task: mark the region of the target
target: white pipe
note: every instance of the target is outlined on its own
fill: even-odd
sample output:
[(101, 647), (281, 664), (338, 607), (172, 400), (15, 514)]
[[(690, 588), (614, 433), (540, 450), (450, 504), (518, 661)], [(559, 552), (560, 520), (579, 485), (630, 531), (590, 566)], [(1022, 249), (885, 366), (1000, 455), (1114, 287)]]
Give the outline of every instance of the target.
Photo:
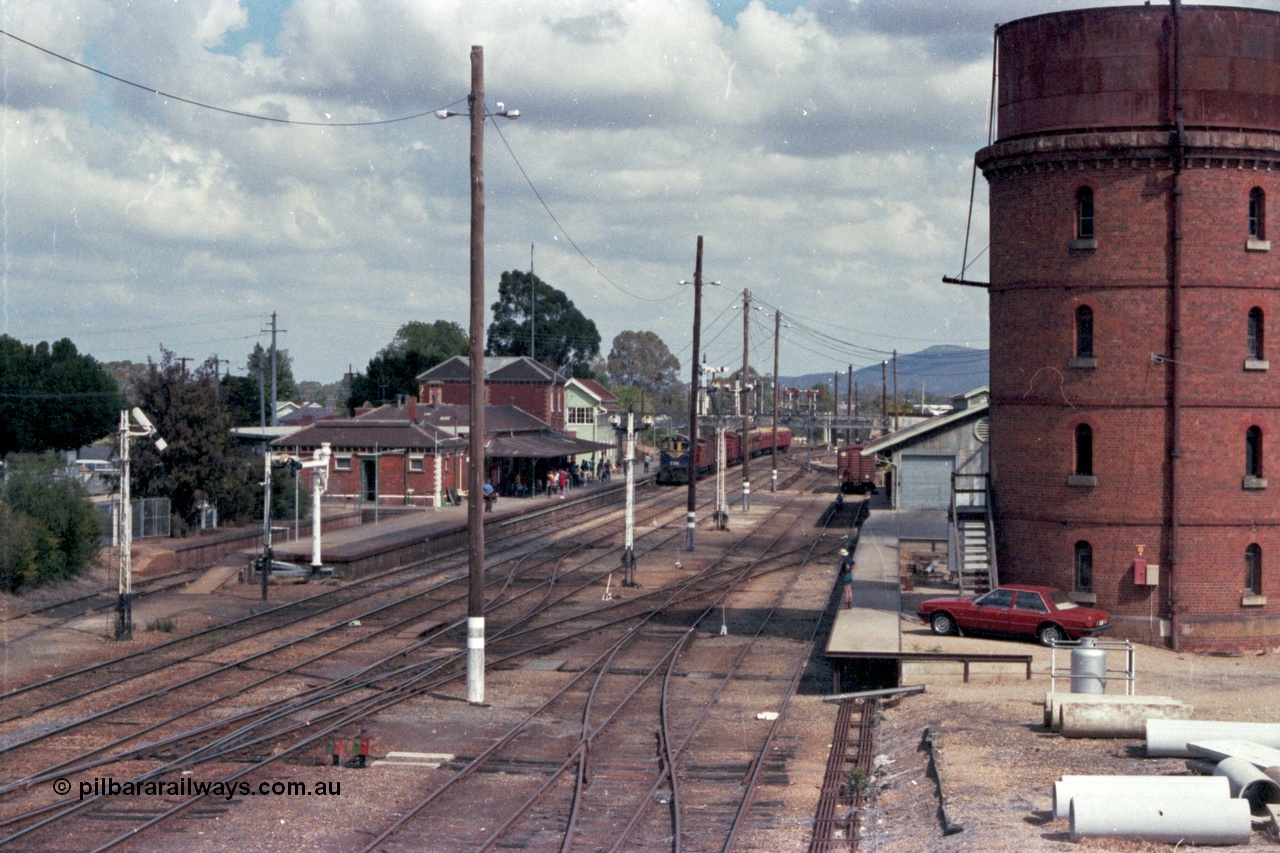
[(1068, 775), (1053, 784), (1053, 814), (1055, 819), (1068, 818), (1072, 799), (1083, 796), (1102, 796), (1123, 801), (1152, 800), (1174, 796), (1203, 800), (1227, 800), (1231, 795), (1229, 780), (1220, 776), (1146, 776)]
[(1280, 724), (1243, 722), (1149, 719), (1146, 726), (1147, 753), (1148, 757), (1198, 757), (1187, 748), (1188, 742), (1215, 740), (1244, 740), (1275, 748), (1280, 748)]
[(1232, 845), (1250, 843), (1252, 832), (1252, 821), (1248, 802), (1240, 799), (1208, 799), (1167, 793), (1148, 800), (1104, 794), (1090, 794), (1073, 798), (1070, 807), (1070, 835), (1072, 842), (1087, 838), (1116, 838), (1182, 845)]
[(1214, 776), (1226, 778), (1230, 785), (1232, 796), (1248, 801), (1253, 815), (1266, 815), (1266, 805), (1280, 803), (1280, 786), (1252, 763), (1241, 758), (1229, 757), (1219, 762), (1214, 771)]
[(1120, 704), (1107, 704), (1063, 702), (1058, 706), (1060, 720), (1058, 729), (1065, 738), (1143, 738), (1147, 721), (1153, 719), (1172, 719), (1187, 720), (1193, 716), (1193, 707), (1176, 702), (1169, 703), (1140, 701)]
[(1108, 704), (1122, 705), (1127, 704), (1154, 703), (1177, 706), (1183, 704), (1181, 701), (1168, 696), (1123, 694), (1078, 694), (1058, 692), (1047, 692), (1045, 697), (1044, 725), (1054, 731), (1059, 731), (1062, 723), (1061, 706), (1071, 703), (1084, 703), (1097, 705)]

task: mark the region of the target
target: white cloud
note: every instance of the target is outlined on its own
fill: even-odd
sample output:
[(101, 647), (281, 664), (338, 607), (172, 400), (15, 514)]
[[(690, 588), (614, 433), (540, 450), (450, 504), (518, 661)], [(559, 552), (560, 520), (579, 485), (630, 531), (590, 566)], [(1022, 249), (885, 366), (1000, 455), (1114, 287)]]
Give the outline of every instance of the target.
[[(307, 122), (359, 122), (428, 112), (422, 119), (371, 127), (312, 127), (251, 120), (166, 99), (68, 65), (10, 39), (0, 40), (5, 109), (0, 144), (7, 262), (1, 283), (4, 331), (27, 342), (69, 336), (98, 359), (145, 358), (160, 341), (197, 360), (216, 352), (238, 364), (270, 312), (278, 311), (299, 377), (329, 381), (367, 362), (404, 321), (444, 319), (466, 324), (469, 211), (466, 120), (439, 122), (428, 113), (448, 104), (465, 111), (471, 45), (484, 45), (487, 103), (506, 102), (524, 117), (486, 130), (487, 278), (491, 303), (501, 271), (528, 267), (531, 242), (538, 275), (567, 294), (600, 327), (604, 350), (625, 329), (653, 329), (677, 352), (688, 347), (692, 299), (676, 282), (692, 275), (696, 235), (706, 236), (706, 277), (725, 283), (706, 294), (709, 321), (749, 287), (762, 302), (857, 329), (858, 346), (909, 351), (937, 342), (986, 343), (985, 295), (939, 283), (958, 271), (965, 233), (972, 154), (985, 143), (992, 23), (1088, 2), (971, 3), (821, 0), (784, 14), (752, 1), (729, 26), (702, 0), (378, 0), (294, 0), (274, 44), (249, 44), (228, 55), (219, 48), (253, 22), (233, 0), (133, 2), (7, 0), (3, 29), (74, 59), (173, 95), (239, 111)], [(855, 356), (783, 350), (784, 374), (843, 368)], [(971, 259), (985, 246), (985, 187), (980, 178)], [(713, 345), (712, 358), (730, 359), (742, 335), (724, 334)], [(527, 174), (560, 225), (525, 184)]]

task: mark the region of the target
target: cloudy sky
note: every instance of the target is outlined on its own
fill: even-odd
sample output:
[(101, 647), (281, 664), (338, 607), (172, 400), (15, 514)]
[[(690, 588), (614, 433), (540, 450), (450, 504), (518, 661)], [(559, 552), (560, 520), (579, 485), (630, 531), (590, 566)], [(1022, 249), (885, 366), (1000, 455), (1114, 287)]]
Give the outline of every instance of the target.
[[(713, 363), (741, 363), (741, 293), (784, 316), (781, 374), (829, 371), (879, 362), (887, 351), (914, 352), (939, 343), (987, 347), (986, 292), (939, 282), (962, 271), (973, 153), (986, 143), (993, 24), (1044, 12), (1110, 4), (1096, 0), (229, 0), (0, 0), (0, 85), (5, 105), (0, 153), (0, 332), (30, 343), (67, 337), (101, 361), (158, 359), (161, 345), (198, 362), (216, 355), (238, 373), (275, 313), (298, 378), (334, 382), (351, 366), (359, 372), (404, 322), (446, 319), (467, 327), (469, 250), (468, 122), (434, 118), (437, 108), (466, 109), (472, 45), (484, 46), (487, 109), (502, 101), (523, 117), (486, 126), (487, 302), (493, 302), (502, 271), (530, 268), (569, 297), (600, 328), (603, 354), (621, 330), (653, 330), (686, 362), (690, 355), (693, 275), (697, 236), (703, 235), (705, 291), (703, 344)], [(979, 176), (966, 277), (985, 281), (986, 190)], [(772, 370), (772, 314), (753, 311), (752, 363)], [(70, 63), (66, 58), (139, 85), (131, 86)]]

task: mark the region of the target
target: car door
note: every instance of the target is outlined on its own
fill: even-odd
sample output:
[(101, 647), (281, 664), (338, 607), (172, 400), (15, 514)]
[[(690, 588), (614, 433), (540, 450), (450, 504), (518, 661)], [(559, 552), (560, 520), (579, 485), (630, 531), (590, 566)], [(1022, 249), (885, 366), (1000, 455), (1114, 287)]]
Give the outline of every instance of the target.
[(1007, 631), (1023, 635), (1034, 636), (1039, 625), (1045, 621), (1049, 611), (1040, 593), (1032, 591), (1017, 591), (1012, 608), (1009, 609)]
[(972, 615), (973, 624), (968, 626), (961, 626), (982, 631), (1003, 631), (1008, 630), (1004, 626), (1010, 606), (1013, 602), (1014, 591), (1005, 589), (997, 589), (975, 600)]

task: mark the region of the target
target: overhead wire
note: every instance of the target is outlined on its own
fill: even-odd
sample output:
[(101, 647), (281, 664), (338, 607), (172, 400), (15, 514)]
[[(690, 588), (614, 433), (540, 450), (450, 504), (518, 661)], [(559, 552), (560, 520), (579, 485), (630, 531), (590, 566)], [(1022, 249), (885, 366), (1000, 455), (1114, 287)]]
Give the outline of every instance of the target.
[(516, 154), (495, 121), (494, 129), (521, 175), (551, 220), (578, 254), (596, 274), (609, 284), (626, 295), (642, 301), (654, 302), (665, 301), (671, 297), (644, 297), (627, 290), (609, 277), (599, 267), (581, 248), (549, 207), (541, 193), (534, 184)]
[(90, 72), (151, 94), (166, 98), (199, 108), (244, 118), (280, 124), (323, 127), (363, 127), (393, 124), (412, 120), (435, 114), (439, 110), (458, 105), (465, 101), (465, 97), (444, 106), (409, 115), (388, 119), (354, 122), (323, 122), (288, 119), (226, 108), (169, 93), (108, 72), (56, 52), (0, 28), (0, 34), (52, 57)]

